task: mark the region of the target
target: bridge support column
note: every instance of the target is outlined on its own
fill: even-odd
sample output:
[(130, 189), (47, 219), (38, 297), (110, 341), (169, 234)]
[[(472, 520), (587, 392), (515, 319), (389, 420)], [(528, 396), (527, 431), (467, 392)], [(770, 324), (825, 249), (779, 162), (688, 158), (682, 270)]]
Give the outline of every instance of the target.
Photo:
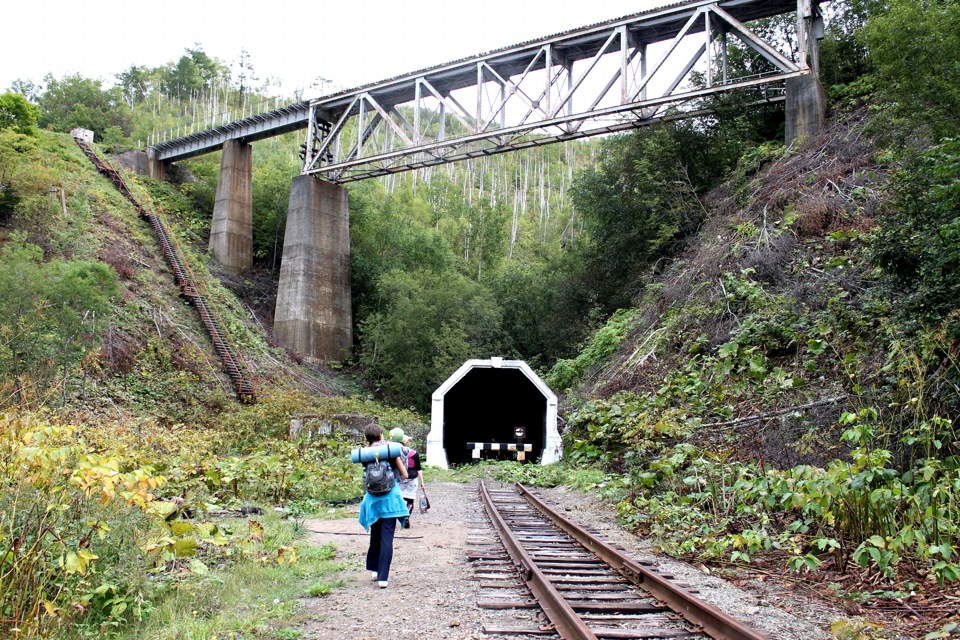
[(165, 177), (165, 165), (162, 160), (157, 159), (156, 152), (152, 147), (148, 147), (146, 152), (147, 158), (147, 174), (150, 178), (162, 181)]
[(826, 94), (817, 75), (813, 74), (787, 79), (786, 84), (785, 130), (785, 142), (789, 146), (796, 141), (801, 141), (812, 138), (822, 130), (826, 111)]
[(823, 36), (823, 22), (819, 10), (819, 0), (798, 0), (797, 24), (798, 32), (798, 49), (803, 52), (801, 66), (810, 69), (810, 74), (786, 80), (786, 102), (785, 141), (788, 146), (797, 141), (809, 140), (822, 130), (825, 118), (827, 99), (826, 93), (819, 79), (819, 41)]
[(214, 258), (230, 273), (240, 273), (251, 268), (253, 256), (252, 239), (252, 146), (238, 140), (229, 140), (224, 143), (215, 200), (209, 245)]
[(352, 318), (349, 264), (350, 252), (348, 196), (346, 189), (307, 175), (294, 178), (291, 188), (274, 322), (274, 336), (280, 343), (314, 362), (335, 361), (348, 354), (352, 346)]

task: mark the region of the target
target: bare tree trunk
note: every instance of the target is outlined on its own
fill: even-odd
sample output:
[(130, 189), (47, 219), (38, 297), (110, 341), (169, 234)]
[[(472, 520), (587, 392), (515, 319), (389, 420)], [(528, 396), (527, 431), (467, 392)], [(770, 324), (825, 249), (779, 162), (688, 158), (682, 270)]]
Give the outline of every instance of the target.
[(519, 205), (520, 201), (519, 178), (518, 174), (514, 172), (514, 187), (513, 210), (511, 229), (511, 235), (509, 251), (509, 257), (512, 258), (517, 237), (519, 222), (519, 213), (520, 209)]

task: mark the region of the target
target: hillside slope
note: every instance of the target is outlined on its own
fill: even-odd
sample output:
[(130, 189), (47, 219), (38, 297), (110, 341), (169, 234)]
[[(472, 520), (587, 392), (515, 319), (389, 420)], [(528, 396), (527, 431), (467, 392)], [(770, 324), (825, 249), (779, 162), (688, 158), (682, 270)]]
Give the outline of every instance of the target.
[[(872, 401), (871, 396), (882, 393), (877, 375), (884, 355), (878, 342), (882, 318), (873, 287), (874, 272), (863, 256), (863, 238), (875, 224), (873, 215), (883, 200), (887, 169), (877, 161), (871, 142), (855, 118), (834, 125), (801, 151), (785, 151), (779, 146), (762, 147), (742, 161), (734, 177), (703, 200), (709, 215), (700, 232), (672, 262), (649, 276), (635, 308), (621, 312), (576, 360), (561, 362), (551, 373), (551, 380), (568, 391), (565, 402), (569, 409), (589, 398), (609, 399), (621, 392), (656, 395), (659, 407), (682, 413), (686, 419), (701, 423), (718, 423), (719, 433), (729, 432), (737, 420), (752, 421), (760, 415), (777, 412), (775, 433), (752, 443), (750, 452), (780, 467), (828, 459), (783, 449), (784, 442), (796, 443), (803, 433), (820, 433), (835, 422), (841, 411)], [(787, 408), (812, 406), (789, 415)]]
[[(43, 261), (84, 261), (109, 265), (120, 287), (109, 310), (98, 320), (91, 316), (84, 330), (97, 335), (77, 357), (63, 359), (59, 381), (39, 365), (31, 372), (25, 393), (34, 402), (51, 406), (67, 406), (95, 414), (125, 411), (157, 417), (168, 422), (206, 421), (213, 414), (235, 402), (232, 387), (193, 306), (179, 294), (172, 273), (164, 261), (158, 240), (150, 226), (92, 164), (69, 135), (41, 132), (29, 137), (6, 130), (0, 143), (0, 161), (5, 186), (15, 199), (6, 212), (0, 229), (0, 247), (33, 245), (42, 249)], [(249, 307), (222, 285), (198, 234), (180, 224), (179, 212), (189, 209), (189, 203), (169, 185), (128, 175), (128, 183), (137, 197), (158, 209), (183, 257), (218, 314), (260, 391), (300, 390), (323, 397), (351, 390), (350, 384), (322, 371), (308, 369), (293, 361), (285, 351), (272, 345)], [(56, 355), (40, 353), (37, 360)]]
[[(960, 461), (954, 424), (959, 404), (956, 310), (922, 316), (906, 304), (921, 287), (949, 289), (952, 270), (925, 269), (914, 247), (930, 252), (938, 227), (908, 222), (902, 193), (923, 171), (926, 150), (880, 148), (865, 112), (845, 113), (800, 151), (764, 146), (743, 159), (734, 177), (702, 201), (709, 215), (699, 233), (673, 261), (649, 276), (634, 307), (617, 312), (574, 359), (558, 362), (546, 379), (554, 389), (563, 390), (564, 438), (568, 461), (616, 472), (605, 491), (617, 502), (622, 523), (653, 538), (662, 550), (687, 559), (767, 574), (800, 574), (804, 584), (869, 616), (906, 619), (910, 637), (937, 630), (953, 615), (960, 569), (956, 562)], [(913, 284), (878, 267), (883, 251), (917, 263)], [(951, 169), (930, 177), (951, 184)], [(951, 235), (939, 228), (948, 255)], [(938, 152), (950, 160), (953, 148)]]

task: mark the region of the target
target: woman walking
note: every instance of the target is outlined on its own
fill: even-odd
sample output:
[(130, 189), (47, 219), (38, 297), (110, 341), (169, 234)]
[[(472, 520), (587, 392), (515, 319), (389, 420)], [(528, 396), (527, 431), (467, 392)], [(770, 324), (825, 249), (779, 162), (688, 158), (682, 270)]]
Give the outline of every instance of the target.
[[(389, 573), (393, 555), (393, 542), (397, 520), (408, 518), (408, 511), (398, 486), (394, 484), (390, 491), (382, 495), (372, 495), (366, 491), (360, 506), (359, 523), (370, 532), (370, 540), (366, 560), (366, 567), (380, 588), (387, 588)], [(369, 447), (384, 443), (382, 426), (370, 423), (365, 429), (364, 435)], [(407, 479), (407, 461), (399, 456), (390, 461), (400, 478)]]

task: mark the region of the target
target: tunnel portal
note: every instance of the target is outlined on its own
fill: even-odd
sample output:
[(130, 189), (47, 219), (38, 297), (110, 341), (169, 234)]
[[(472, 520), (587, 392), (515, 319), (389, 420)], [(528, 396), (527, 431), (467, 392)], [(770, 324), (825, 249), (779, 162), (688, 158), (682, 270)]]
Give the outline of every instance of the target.
[[(449, 464), (462, 464), (475, 460), (474, 448), (481, 444), (487, 451), (512, 445), (530, 445), (530, 451), (525, 454), (526, 461), (547, 464), (557, 461), (560, 456), (560, 440), (557, 430), (557, 397), (523, 361), (492, 358), (488, 360), (470, 360), (437, 389), (432, 396), (432, 414), (426, 464), (447, 468)], [(482, 453), (482, 457), (506, 457), (517, 459), (516, 451), (506, 453)], [(519, 441), (514, 431), (518, 426), (524, 429), (524, 437)]]

